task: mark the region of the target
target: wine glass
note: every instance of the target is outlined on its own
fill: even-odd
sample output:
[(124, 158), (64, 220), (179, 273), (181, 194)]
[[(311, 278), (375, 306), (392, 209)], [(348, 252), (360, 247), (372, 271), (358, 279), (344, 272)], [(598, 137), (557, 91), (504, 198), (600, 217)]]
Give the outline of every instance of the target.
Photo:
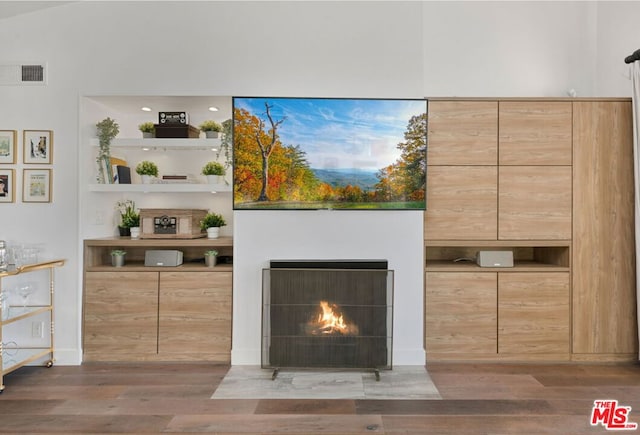
[(29, 297), (33, 292), (34, 291), (34, 287), (32, 283), (23, 283), (18, 286), (18, 294), (22, 299), (22, 304), (23, 308), (26, 308), (28, 299)]

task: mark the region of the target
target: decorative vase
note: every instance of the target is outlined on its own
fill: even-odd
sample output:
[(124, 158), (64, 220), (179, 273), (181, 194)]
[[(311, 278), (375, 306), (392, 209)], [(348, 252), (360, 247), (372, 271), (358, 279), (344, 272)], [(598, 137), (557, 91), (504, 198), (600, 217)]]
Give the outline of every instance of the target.
[(130, 228), (128, 227), (126, 227), (118, 226), (119, 234), (122, 238), (123, 237), (131, 236)]
[(223, 176), (219, 175), (206, 175), (208, 184), (221, 184), (223, 179)]
[(143, 138), (154, 138), (154, 133), (152, 132), (142, 132), (143, 136)]
[(117, 267), (123, 267), (125, 262), (125, 258), (124, 255), (112, 255), (112, 266)]
[(143, 184), (151, 184), (152, 175), (141, 175), (142, 183)]
[(136, 239), (140, 237), (141, 231), (140, 227), (131, 227), (130, 230), (130, 235), (132, 239)]
[(219, 232), (220, 228), (218, 227), (210, 227), (208, 228), (207, 229), (207, 237), (210, 239), (215, 239), (219, 237)]
[(206, 255), (204, 256), (205, 260), (205, 265), (208, 267), (215, 267), (217, 262), (217, 256), (215, 255)]
[(218, 138), (219, 136), (219, 132), (215, 131), (205, 131), (206, 138)]

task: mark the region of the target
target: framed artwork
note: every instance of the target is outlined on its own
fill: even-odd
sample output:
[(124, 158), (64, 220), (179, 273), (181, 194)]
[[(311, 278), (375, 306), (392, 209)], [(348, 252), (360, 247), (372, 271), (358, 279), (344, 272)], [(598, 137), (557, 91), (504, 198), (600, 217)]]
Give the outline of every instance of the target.
[(14, 202), (15, 182), (14, 169), (0, 169), (0, 203), (10, 203)]
[(25, 164), (52, 164), (53, 146), (53, 132), (50, 130), (25, 130), (23, 140), (23, 160)]
[(16, 163), (16, 147), (17, 131), (13, 130), (0, 130), (0, 164), (12, 164)]
[(51, 177), (52, 169), (23, 169), (23, 202), (51, 202), (51, 188), (52, 182)]

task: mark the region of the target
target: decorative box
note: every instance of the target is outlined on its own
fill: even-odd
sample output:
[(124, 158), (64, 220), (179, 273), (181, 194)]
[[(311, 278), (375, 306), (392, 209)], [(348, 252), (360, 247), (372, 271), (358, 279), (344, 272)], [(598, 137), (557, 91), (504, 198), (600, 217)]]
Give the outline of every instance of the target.
[(197, 209), (140, 209), (141, 238), (160, 239), (189, 239), (206, 237), (206, 232), (200, 229), (200, 222), (207, 215), (207, 210)]
[(200, 134), (200, 130), (197, 128), (190, 125), (170, 124), (154, 124), (155, 128), (155, 138), (199, 138)]

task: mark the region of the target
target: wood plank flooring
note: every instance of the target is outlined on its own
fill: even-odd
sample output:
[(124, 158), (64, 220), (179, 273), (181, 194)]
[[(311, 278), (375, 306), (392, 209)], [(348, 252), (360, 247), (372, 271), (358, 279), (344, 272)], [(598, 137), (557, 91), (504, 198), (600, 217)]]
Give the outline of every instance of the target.
[(429, 364), (426, 368), (444, 400), (291, 400), (287, 399), (211, 400), (211, 395), (230, 367), (202, 364), (94, 364), (80, 366), (24, 367), (5, 377), (6, 390), (0, 395), (0, 433), (128, 433), (195, 432), (222, 434), (482, 434), (573, 434), (608, 433), (603, 426), (590, 426), (590, 418), (594, 399), (617, 399), (620, 405), (631, 406), (629, 421), (640, 423), (640, 364), (611, 365), (581, 364), (546, 365), (537, 364)]

